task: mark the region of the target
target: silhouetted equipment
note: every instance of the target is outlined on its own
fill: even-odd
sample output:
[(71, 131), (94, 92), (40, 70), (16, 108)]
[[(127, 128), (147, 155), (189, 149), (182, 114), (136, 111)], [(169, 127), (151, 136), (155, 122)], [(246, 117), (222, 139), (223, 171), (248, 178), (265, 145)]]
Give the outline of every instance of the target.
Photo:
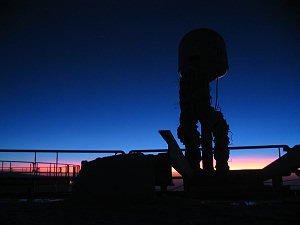
[[(221, 112), (214, 109), (211, 105), (211, 100), (209, 83), (215, 79), (223, 76), (228, 69), (227, 57), (225, 43), (222, 37), (216, 32), (210, 29), (197, 29), (186, 34), (182, 39), (179, 46), (179, 55), (178, 68), (180, 75), (180, 106), (181, 110), (180, 119), (180, 125), (178, 128), (178, 136), (180, 140), (186, 147), (186, 157), (192, 167), (195, 171), (199, 170), (199, 162), (201, 161), (200, 144), (202, 145), (202, 150), (203, 169), (205, 173), (213, 173), (213, 151), (212, 143), (214, 135), (214, 157), (216, 161), (216, 170), (225, 174), (229, 169), (228, 164), (229, 152), (228, 148), (229, 140), (228, 135), (229, 127)], [(197, 129), (197, 124), (199, 120), (201, 124), (201, 141), (200, 134)]]
[[(167, 190), (167, 186), (172, 184), (171, 166), (177, 170), (182, 176), (184, 184), (184, 190), (191, 195), (205, 195), (217, 197), (224, 197), (224, 195), (257, 194), (257, 190), (266, 191), (264, 180), (272, 179), (274, 187), (280, 188), (282, 183), (282, 176), (292, 171), (296, 172), (300, 165), (300, 149), (296, 147), (285, 155), (261, 170), (229, 170), (228, 162), (229, 154), (229, 140), (228, 135), (229, 127), (221, 112), (211, 106), (210, 82), (225, 75), (228, 69), (228, 63), (225, 43), (221, 35), (210, 29), (197, 29), (186, 34), (182, 39), (179, 45), (178, 68), (180, 75), (180, 125), (177, 130), (179, 139), (186, 147), (184, 156), (170, 130), (160, 130), (159, 132), (168, 145), (168, 154), (145, 155), (137, 151), (133, 153), (101, 158), (84, 163), (74, 186), (74, 193), (77, 198), (81, 196), (85, 199), (91, 199), (95, 197), (124, 199), (133, 198), (152, 198), (154, 194), (154, 186), (161, 186), (161, 190)], [(198, 120), (201, 124), (201, 139), (197, 127)], [(216, 171), (213, 166), (213, 156), (216, 161)], [(203, 169), (200, 169), (199, 161), (203, 160)], [(201, 158), (200, 145), (202, 146), (202, 156)]]
[[(2, 161), (2, 169), (0, 166), (0, 197), (17, 197), (21, 198), (44, 197), (68, 197), (73, 185), (73, 197), (90, 201), (94, 199), (103, 202), (114, 200), (130, 201), (135, 200), (151, 200), (155, 196), (154, 188), (159, 185), (163, 194), (168, 190), (172, 190), (177, 189), (173, 187), (166, 188), (172, 185), (171, 165), (182, 175), (185, 193), (192, 197), (194, 196), (206, 198), (212, 198), (253, 197), (253, 198), (270, 196), (274, 193), (291, 193), (288, 186), (283, 186), (283, 176), (287, 176), (293, 173), (299, 176), (300, 158), (300, 144), (291, 148), (286, 145), (250, 146), (228, 147), (232, 150), (255, 149), (274, 149), (283, 150), (286, 154), (279, 154), (279, 158), (262, 169), (250, 170), (231, 170), (225, 174), (214, 171), (211, 173), (206, 173), (203, 169), (196, 172), (192, 170), (189, 163), (182, 153), (183, 149), (180, 149), (175, 139), (169, 130), (163, 130), (159, 132), (168, 144), (168, 149), (140, 150), (133, 150), (126, 154), (122, 151), (90, 151), (91, 153), (95, 152), (115, 154), (120, 153), (124, 154), (110, 157), (99, 158), (90, 162), (86, 161), (82, 161), (82, 169), (78, 178), (69, 174), (69, 170), (63, 171), (64, 175), (55, 173), (47, 170), (40, 174), (34, 173), (29, 170), (20, 171), (18, 166), (16, 167), (10, 164), (11, 162), (18, 163), (24, 163), (24, 161)], [(34, 152), (27, 150), (14, 150), (0, 149), (0, 152)], [(80, 153), (85, 152), (84, 150), (61, 151), (67, 153)], [(272, 180), (272, 186), (263, 184), (267, 180)], [(156, 155), (145, 155), (142, 153), (160, 153)], [(172, 179), (181, 179), (176, 174)], [(41, 162), (30, 162), (40, 164)], [(57, 163), (60, 166), (65, 164)], [(54, 154), (60, 150), (55, 150)], [(77, 171), (73, 169), (73, 173)], [(166, 192), (174, 194), (174, 192)]]
[(155, 194), (155, 186), (160, 186), (162, 190), (166, 190), (167, 186), (172, 184), (172, 177), (170, 160), (167, 154), (150, 155), (136, 154), (129, 154), (125, 155), (121, 155), (99, 158), (89, 162), (85, 162), (74, 184), (73, 191), (74, 197), (83, 200), (87, 200), (98, 199), (110, 201), (150, 200), (154, 198)]
[[(192, 196), (230, 198), (243, 196), (254, 197), (254, 198), (272, 194), (271, 187), (265, 185), (264, 181), (271, 179), (273, 190), (287, 191), (289, 187), (283, 188), (282, 183), (282, 176), (288, 176), (293, 172), (299, 175), (300, 161), (300, 145), (297, 145), (292, 148), (284, 145), (284, 149), (287, 153), (268, 165), (262, 169), (242, 170), (229, 170), (226, 174), (215, 171), (211, 173), (206, 173), (204, 170), (192, 171), (188, 164), (187, 160), (183, 156), (179, 147), (170, 130), (161, 130), (159, 132), (168, 145), (168, 153), (170, 157), (172, 166), (182, 175), (184, 183), (184, 189), (186, 193)], [(251, 146), (255, 148), (259, 148), (259, 146)], [(266, 147), (275, 147), (273, 146), (263, 146)]]

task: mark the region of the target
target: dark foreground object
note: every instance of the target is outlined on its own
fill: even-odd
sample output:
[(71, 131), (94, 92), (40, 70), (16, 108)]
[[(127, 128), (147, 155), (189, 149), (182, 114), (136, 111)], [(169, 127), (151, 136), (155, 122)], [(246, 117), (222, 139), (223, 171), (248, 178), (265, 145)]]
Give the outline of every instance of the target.
[(137, 201), (152, 201), (155, 197), (155, 186), (159, 186), (166, 187), (171, 184), (172, 179), (171, 166), (170, 161), (167, 154), (150, 155), (136, 154), (128, 154), (126, 155), (119, 155), (101, 158), (98, 158), (83, 165), (79, 175), (74, 182), (72, 198), (78, 201), (95, 201), (102, 200), (118, 202)]
[(31, 201), (27, 202), (7, 201), (1, 200), (0, 207), (1, 224), (20, 224), (27, 225), (32, 224), (51, 225), (70, 224), (74, 225), (81, 224), (87, 224), (91, 225), (96, 224), (121, 224), (125, 225), (130, 224), (164, 224), (193, 225), (218, 224), (222, 225), (227, 224), (281, 224), (298, 224), (298, 220), (297, 211), (300, 201), (299, 197), (293, 196), (293, 197), (269, 200), (251, 201), (240, 200), (234, 201), (208, 201), (178, 197), (170, 197), (158, 198), (155, 202), (144, 204), (133, 204), (109, 205), (101, 203), (93, 204), (75, 203), (71, 201), (44, 203)]

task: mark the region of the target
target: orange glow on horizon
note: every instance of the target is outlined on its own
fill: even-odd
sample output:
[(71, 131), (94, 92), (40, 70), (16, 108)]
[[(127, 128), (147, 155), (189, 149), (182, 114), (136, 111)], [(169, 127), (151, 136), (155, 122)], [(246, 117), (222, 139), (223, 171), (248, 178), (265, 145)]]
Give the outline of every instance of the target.
[[(253, 169), (261, 169), (263, 168), (278, 158), (274, 157), (243, 157), (233, 156), (235, 157), (229, 159), (229, 162), (230, 170)], [(71, 173), (73, 172), (73, 165), (78, 165), (79, 167), (82, 163), (78, 161), (68, 162), (64, 160), (63, 161), (59, 161), (58, 168), (58, 172), (66, 173), (64, 172), (68, 171)], [(32, 172), (33, 168), (33, 164), (31, 163), (23, 163), (19, 162), (21, 163), (12, 163), (11, 167), (13, 172)], [(46, 173), (50, 173), (55, 171), (55, 162), (51, 162), (51, 168), (50, 165), (50, 161), (48, 165), (48, 163), (42, 164), (44, 163), (38, 163), (36, 168), (40, 171), (38, 172)], [(9, 171), (10, 169), (10, 164), (5, 162), (4, 167), (4, 171)], [(172, 176), (181, 176), (172, 166)], [(69, 169), (67, 169), (67, 165), (65, 164), (69, 164)], [(201, 161), (200, 166), (202, 169), (202, 163)], [(215, 161), (214, 164), (215, 166)]]
[(172, 176), (175, 177), (181, 176), (172, 166)]
[(235, 157), (231, 159), (230, 159), (228, 163), (231, 171), (232, 170), (251, 169), (261, 169), (263, 168), (278, 158), (274, 157)]
[[(230, 158), (228, 162), (231, 171), (232, 170), (252, 169), (261, 169), (263, 168), (278, 158), (274, 157), (237, 157), (235, 156), (234, 158)], [(176, 170), (172, 167), (172, 176), (181, 176)], [(202, 162), (199, 164), (201, 165), (200, 167), (202, 168)], [(215, 166), (215, 162), (214, 160), (214, 164)]]

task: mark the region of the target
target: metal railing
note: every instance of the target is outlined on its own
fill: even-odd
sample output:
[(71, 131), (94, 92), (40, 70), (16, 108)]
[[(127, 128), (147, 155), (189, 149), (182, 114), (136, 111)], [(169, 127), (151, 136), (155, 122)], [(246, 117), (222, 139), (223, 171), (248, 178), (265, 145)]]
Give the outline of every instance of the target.
[(0, 172), (3, 174), (11, 173), (18, 174), (32, 175), (45, 176), (56, 176), (75, 177), (77, 176), (80, 170), (80, 165), (73, 164), (67, 163), (60, 163), (42, 162), (20, 161), (14, 161), (0, 160)]
[[(59, 155), (66, 153), (73, 153), (78, 154), (82, 153), (93, 154), (110, 154), (108, 155), (127, 154), (121, 150), (45, 150), (11, 149), (0, 149), (0, 152), (13, 153), (34, 153), (34, 161), (20, 161), (0, 160), (0, 173), (18, 173), (31, 175), (44, 176), (58, 176), (65, 177), (69, 179), (72, 179), (76, 177), (81, 169), (79, 165), (68, 163), (59, 163)], [(229, 147), (229, 150), (237, 151), (242, 150), (260, 150), (269, 149), (278, 150), (278, 155), (279, 159), (282, 155), (282, 152), (288, 152), (290, 149), (290, 147), (286, 145), (257, 145), (255, 146), (239, 146)], [(56, 162), (41, 162), (37, 161), (37, 153), (56, 153)], [(130, 154), (137, 154), (141, 153), (145, 154), (156, 153), (167, 153), (168, 149), (146, 149), (142, 150), (132, 150), (127, 153)], [(182, 180), (182, 176), (173, 174), (172, 179), (177, 180)], [(182, 188), (182, 185), (178, 187), (176, 186), (174, 189)], [(186, 149), (180, 149), (184, 152)], [(269, 180), (265, 182), (268, 184)]]
[[(18, 149), (0, 149), (0, 152), (13, 153), (34, 153), (34, 161), (18, 161), (4, 160), (0, 160), (1, 172), (15, 172), (31, 174), (37, 175), (58, 176), (70, 176), (70, 172), (73, 176), (77, 176), (81, 166), (69, 163), (59, 163), (59, 154), (71, 153), (80, 154), (78, 153), (99, 154), (109, 154), (113, 155), (122, 154), (127, 154), (122, 150), (48, 150)], [(269, 149), (278, 149), (278, 157), (281, 157), (281, 151), (287, 151), (290, 149), (288, 145), (258, 145), (256, 146), (239, 146), (229, 147), (229, 150), (238, 150)], [(37, 153), (56, 153), (56, 158), (55, 162), (37, 162)], [(128, 152), (128, 154), (147, 153), (145, 154), (154, 153), (167, 153), (169, 149), (147, 149), (145, 150), (132, 150)], [(15, 164), (21, 164), (26, 162), (27, 166), (18, 166)], [(180, 149), (184, 152), (186, 149)]]
[[(115, 154), (113, 155), (121, 154), (125, 154), (125, 152), (121, 150), (47, 150), (19, 149), (0, 149), (0, 152), (5, 153), (34, 153), (34, 161), (27, 161), (5, 160), (0, 160), (0, 164), (1, 168), (0, 169), (1, 173), (15, 173), (31, 175), (48, 176), (65, 176), (70, 177), (68, 176), (76, 177), (80, 170), (80, 165), (73, 164), (69, 163), (59, 163), (59, 154), (63, 154), (67, 153), (68, 154), (72, 153), (81, 154), (85, 153), (92, 154)], [(37, 153), (52, 153), (56, 154), (56, 158), (55, 162), (45, 162), (37, 161)]]

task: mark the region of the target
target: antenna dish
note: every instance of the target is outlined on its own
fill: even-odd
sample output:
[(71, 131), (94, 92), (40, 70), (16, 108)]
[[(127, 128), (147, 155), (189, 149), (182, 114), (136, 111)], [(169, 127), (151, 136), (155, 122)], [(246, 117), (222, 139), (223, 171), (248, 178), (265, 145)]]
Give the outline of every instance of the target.
[(199, 73), (204, 76), (208, 76), (210, 82), (217, 78), (224, 76), (229, 67), (228, 66), (227, 54), (226, 49), (225, 41), (220, 34), (210, 29), (203, 28), (194, 30), (186, 34), (182, 39), (179, 45), (178, 71), (182, 74), (187, 70)]

